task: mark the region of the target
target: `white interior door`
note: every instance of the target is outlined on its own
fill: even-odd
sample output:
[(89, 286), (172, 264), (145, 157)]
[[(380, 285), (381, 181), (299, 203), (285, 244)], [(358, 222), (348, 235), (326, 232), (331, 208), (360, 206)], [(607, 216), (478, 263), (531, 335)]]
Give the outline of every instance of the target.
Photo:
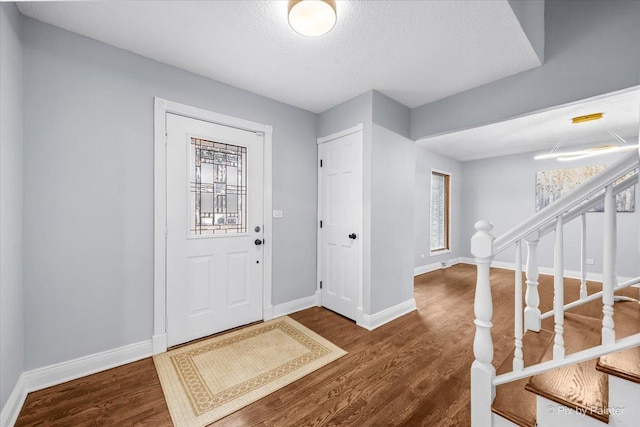
[(263, 267), (262, 239), (263, 235), (263, 136), (246, 131), (167, 113), (167, 230), (166, 265), (167, 301), (167, 337), (169, 346), (178, 344), (262, 319)]
[(319, 156), (321, 160), (321, 166), (319, 170), (320, 184), (320, 214), (321, 226), (319, 234), (320, 252), (321, 301), (323, 306), (353, 320), (358, 320), (358, 309), (361, 310), (362, 290), (361, 234), (362, 230), (362, 149), (363, 131), (358, 131), (319, 143)]

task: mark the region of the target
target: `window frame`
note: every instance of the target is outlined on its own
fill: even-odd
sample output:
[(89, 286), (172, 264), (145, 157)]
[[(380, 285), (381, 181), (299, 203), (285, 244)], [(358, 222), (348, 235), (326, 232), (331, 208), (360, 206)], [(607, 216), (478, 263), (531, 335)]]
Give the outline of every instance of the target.
[[(433, 168), (431, 168), (429, 186), (430, 197), (429, 210), (429, 245), (430, 255), (432, 256), (451, 253), (451, 198), (452, 178), (452, 174), (449, 172)], [(439, 248), (433, 249), (431, 240), (432, 232), (432, 221), (433, 191), (433, 176), (436, 175), (443, 176), (445, 179), (445, 236), (445, 244), (443, 248)]]

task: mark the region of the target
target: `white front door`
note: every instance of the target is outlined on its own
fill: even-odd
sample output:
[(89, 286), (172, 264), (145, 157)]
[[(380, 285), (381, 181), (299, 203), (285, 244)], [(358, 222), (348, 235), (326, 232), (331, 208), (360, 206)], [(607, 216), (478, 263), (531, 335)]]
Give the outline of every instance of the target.
[(319, 143), (319, 156), (322, 165), (319, 170), (320, 184), (320, 214), (321, 226), (319, 235), (320, 245), (320, 262), (321, 300), (323, 306), (353, 320), (358, 320), (358, 310), (361, 310), (362, 288), (361, 236), (362, 230), (362, 149), (363, 131), (360, 130)]
[(263, 136), (256, 133), (167, 113), (167, 195), (167, 244), (166, 249), (167, 325), (168, 345), (172, 346), (262, 319), (263, 265), (262, 239), (263, 235)]

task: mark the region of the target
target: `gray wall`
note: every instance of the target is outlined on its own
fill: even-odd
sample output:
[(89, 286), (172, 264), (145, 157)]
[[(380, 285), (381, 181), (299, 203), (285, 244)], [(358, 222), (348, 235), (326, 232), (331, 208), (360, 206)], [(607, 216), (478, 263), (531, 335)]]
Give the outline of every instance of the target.
[(413, 298), (413, 234), (415, 166), (415, 142), (374, 122), (372, 136), (371, 217), (371, 313), (376, 313)]
[(546, 22), (545, 35), (545, 63), (540, 67), (413, 109), (411, 117), (411, 137), (416, 140), (426, 136), (489, 123), (543, 109), (634, 86), (639, 83), (640, 55), (638, 54), (640, 1), (607, 0), (591, 1), (552, 0), (546, 2), (545, 9)]
[[(622, 155), (610, 155), (570, 162), (559, 162), (555, 160), (533, 160), (534, 153), (521, 154), (466, 162), (462, 163), (462, 173), (464, 185), (462, 190), (463, 212), (461, 220), (463, 256), (470, 257), (470, 239), (474, 232), (473, 225), (480, 218), (494, 223), (493, 235), (497, 237), (535, 213), (535, 182), (537, 170), (557, 169), (597, 164), (610, 164)], [(640, 270), (637, 260), (638, 213), (619, 213), (617, 217), (618, 221), (617, 273), (622, 276), (632, 277), (639, 276)], [(589, 272), (602, 273), (603, 213), (587, 213), (587, 230), (588, 238), (587, 257), (595, 259), (595, 265), (587, 267)], [(565, 226), (564, 238), (565, 244), (564, 256), (565, 270), (580, 271), (580, 220), (576, 219)], [(540, 267), (553, 268), (553, 245), (554, 233), (550, 233), (541, 239), (538, 250)], [(495, 261), (514, 262), (514, 248), (509, 248), (496, 256)], [(640, 209), (638, 203), (639, 191), (636, 191), (636, 209)]]
[(23, 200), (22, 167), (23, 163), (22, 122), (22, 57), (20, 16), (14, 4), (2, 3), (0, 7), (0, 197), (1, 201), (0, 208), (0, 408), (3, 408), (17, 381), (23, 370), (23, 351), (24, 347), (23, 322), (22, 227)]
[(372, 102), (372, 114), (371, 203), (371, 313), (376, 313), (413, 298), (413, 233), (416, 141), (408, 139), (410, 124), (410, 109), (377, 91), (373, 91)]
[(545, 0), (509, 0), (509, 4), (517, 17), (523, 30), (527, 36), (530, 42), (541, 62), (544, 62), (545, 24)]
[(327, 110), (317, 116), (317, 133), (318, 137), (324, 137), (353, 127), (360, 123), (364, 124), (365, 139), (370, 138), (372, 115), (372, 103), (373, 91), (368, 91), (345, 102)]
[[(456, 160), (431, 152), (425, 148), (418, 146), (416, 150), (415, 163), (415, 213), (413, 238), (415, 243), (414, 260), (414, 266), (419, 267), (448, 260), (454, 258), (460, 257), (469, 242), (460, 241), (462, 220), (462, 192), (463, 184), (461, 163)], [(451, 253), (430, 256), (430, 201), (431, 173), (432, 169), (451, 173)], [(424, 258), (419, 257), (424, 254)]]
[(273, 125), (273, 207), (284, 211), (284, 218), (273, 220), (273, 303), (277, 304), (313, 295), (315, 291), (316, 179), (316, 116), (311, 113), (174, 68), (24, 17), (24, 65), (25, 217), (29, 222), (24, 234), (25, 308), (25, 369), (31, 369), (149, 339), (152, 335), (153, 301), (153, 96), (159, 97), (254, 121)]
[(409, 108), (386, 96), (374, 90), (372, 94), (372, 101), (373, 105), (372, 110), (373, 115), (372, 120), (379, 125), (407, 138), (409, 138), (411, 111)]

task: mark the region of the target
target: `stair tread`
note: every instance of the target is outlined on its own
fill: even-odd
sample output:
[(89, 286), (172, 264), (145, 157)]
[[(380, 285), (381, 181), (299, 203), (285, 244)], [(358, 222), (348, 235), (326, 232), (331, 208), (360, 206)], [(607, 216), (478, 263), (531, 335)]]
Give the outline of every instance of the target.
[[(496, 396), (492, 405), (492, 411), (520, 426), (527, 427), (535, 427), (536, 423), (536, 400), (534, 395), (525, 391), (525, 386), (529, 379), (528, 377), (520, 380), (505, 384), (496, 387)], [(523, 343), (524, 365), (527, 367), (536, 364), (540, 362), (553, 336), (551, 332), (542, 329), (539, 333), (528, 331), (524, 334)], [(498, 367), (495, 373), (498, 375), (512, 371), (512, 365), (514, 350), (512, 350)]]
[(640, 384), (640, 347), (636, 347), (627, 350), (610, 354), (599, 358), (596, 368), (600, 371), (609, 374)]
[[(599, 371), (619, 377), (640, 384), (640, 347), (636, 347), (600, 357), (596, 367)], [(614, 308), (614, 319), (617, 339), (640, 333), (640, 304), (632, 301), (630, 302), (616, 302)]]
[[(606, 374), (595, 369), (597, 360), (593, 359), (588, 361), (552, 370), (532, 377), (526, 386), (526, 390), (573, 409), (578, 409), (599, 420), (608, 423), (608, 416), (605, 411), (593, 411), (593, 408), (603, 409), (608, 407), (608, 378)], [(602, 323), (599, 319), (565, 312), (564, 329), (565, 350), (567, 355), (596, 346), (600, 344)], [(552, 358), (553, 350), (552, 342), (548, 347), (543, 358)]]

